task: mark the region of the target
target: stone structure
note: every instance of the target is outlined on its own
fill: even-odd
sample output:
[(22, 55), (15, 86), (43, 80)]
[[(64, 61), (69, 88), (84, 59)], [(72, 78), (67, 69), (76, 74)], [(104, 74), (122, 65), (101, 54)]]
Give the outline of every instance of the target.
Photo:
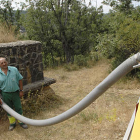
[(36, 89), (40, 87), (41, 86), (47, 86), (55, 82), (55, 80), (50, 78), (44, 78), (43, 74), (43, 70), (42, 53), (42, 46), (40, 42), (38, 41), (34, 41), (28, 40), (30, 41), (22, 41), (7, 43), (0, 43), (0, 56), (7, 56), (9, 63), (9, 65), (17, 67), (20, 72), (23, 76), (24, 77), (23, 80), (24, 90), (26, 91)]

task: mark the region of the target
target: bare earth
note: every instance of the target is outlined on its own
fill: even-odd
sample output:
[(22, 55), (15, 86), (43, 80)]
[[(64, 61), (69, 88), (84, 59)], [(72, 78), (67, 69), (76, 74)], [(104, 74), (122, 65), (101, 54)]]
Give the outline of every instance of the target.
[[(137, 101), (139, 97), (140, 90), (139, 87), (140, 83), (136, 79), (130, 80), (126, 80), (122, 79), (124, 80), (119, 81), (110, 88), (101, 96), (87, 108), (75, 116), (70, 119), (58, 124), (52, 126), (38, 127), (33, 126), (29, 126), (29, 129), (25, 130), (17, 126), (14, 131), (8, 132), (8, 121), (1, 123), (0, 128), (0, 140), (61, 140), (122, 140), (135, 107)], [(105, 61), (99, 61), (94, 67), (90, 68), (83, 68), (77, 71), (68, 72), (61, 68), (59, 68), (56, 70), (50, 70), (44, 71), (44, 76), (56, 79), (58, 81), (50, 87), (54, 90), (55, 94), (61, 96), (65, 101), (65, 103), (56, 108), (52, 110), (48, 110), (41, 113), (34, 117), (36, 119), (46, 119), (57, 115), (62, 113), (72, 107), (82, 99), (92, 90), (108, 75), (109, 71), (109, 64)]]

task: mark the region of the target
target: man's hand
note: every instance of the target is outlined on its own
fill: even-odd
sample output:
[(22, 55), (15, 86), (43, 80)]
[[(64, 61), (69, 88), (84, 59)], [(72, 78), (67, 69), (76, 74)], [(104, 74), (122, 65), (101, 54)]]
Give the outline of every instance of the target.
[(2, 101), (0, 97), (0, 104), (2, 104)]
[(23, 97), (24, 94), (23, 91), (20, 91), (19, 94), (20, 98)]

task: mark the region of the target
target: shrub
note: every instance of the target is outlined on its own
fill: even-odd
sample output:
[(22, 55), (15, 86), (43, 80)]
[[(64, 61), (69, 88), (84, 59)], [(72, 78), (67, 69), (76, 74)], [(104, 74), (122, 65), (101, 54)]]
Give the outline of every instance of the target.
[(74, 59), (74, 63), (80, 67), (81, 66), (87, 66), (88, 64), (88, 62), (89, 58), (82, 55), (76, 55)]
[[(114, 22), (114, 18), (112, 16), (113, 21), (111, 23), (110, 21), (110, 26), (114, 28), (113, 29), (111, 28), (108, 34), (100, 35), (99, 35), (98, 39), (99, 43), (97, 47), (96, 46), (97, 50), (101, 52), (103, 56), (107, 57), (107, 58), (111, 59), (111, 66), (112, 70), (114, 69), (124, 61), (132, 55), (140, 51), (140, 25), (138, 20), (134, 20), (132, 19), (134, 18), (125, 16), (122, 14), (119, 16), (115, 17), (117, 23)], [(129, 75), (136, 75), (136, 71), (133, 70)], [(110, 31), (113, 30), (114, 32)], [(114, 26), (115, 24), (116, 26), (116, 27)], [(123, 16), (123, 21), (122, 19)], [(117, 13), (116, 14), (117, 16)]]

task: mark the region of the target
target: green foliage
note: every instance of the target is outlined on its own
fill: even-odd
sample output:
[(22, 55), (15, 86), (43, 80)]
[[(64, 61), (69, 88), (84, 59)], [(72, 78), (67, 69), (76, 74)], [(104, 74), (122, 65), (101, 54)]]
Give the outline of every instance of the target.
[[(18, 31), (20, 26), (24, 27), (26, 29), (26, 33), (19, 36), (18, 35), (19, 39), (28, 39), (41, 41), (43, 48), (43, 57), (45, 67), (52, 67), (57, 66), (64, 63), (74, 63), (74, 57), (77, 55), (82, 55), (84, 56), (89, 55), (92, 50), (95, 50), (95, 46), (97, 45), (97, 34), (103, 29), (100, 25), (102, 22), (103, 13), (102, 12), (102, 7), (97, 9), (94, 7), (88, 7), (84, 5), (82, 1), (75, 0), (71, 1), (67, 0), (62, 3), (58, 0), (59, 1), (53, 0), (44, 0), (46, 1), (40, 0), (36, 1), (28, 0), (29, 4), (28, 8), (24, 11), (18, 10), (14, 11), (12, 5), (12, 1), (8, 2), (5, 0), (1, 1), (5, 8), (1, 8), (1, 14), (0, 14), (2, 18), (6, 23), (11, 24), (17, 26), (16, 31)], [(26, 7), (26, 5), (22, 3), (22, 7)], [(6, 19), (4, 15), (4, 14), (6, 14)]]
[[(102, 53), (102, 55), (110, 59), (112, 59), (112, 69), (114, 69), (125, 60), (133, 54), (139, 52), (140, 48), (140, 40), (139, 35), (140, 37), (140, 32), (139, 17), (135, 15), (133, 11), (132, 13), (134, 14), (127, 16), (124, 14), (119, 12), (115, 12), (110, 15), (110, 18), (106, 19), (110, 25), (110, 27), (108, 31), (108, 34), (105, 33), (98, 36), (99, 43), (96, 48)], [(135, 9), (134, 11), (137, 13), (136, 11), (139, 11), (139, 8)]]
[(86, 57), (82, 55), (78, 55), (76, 56), (75, 57), (75, 64), (79, 66), (79, 67), (82, 66), (87, 66), (88, 65), (87, 61), (88, 63), (88, 57)]
[(100, 51), (103, 56), (109, 59), (112, 59), (110, 58), (114, 57), (115, 52), (117, 45), (118, 40), (116, 38), (115, 39), (113, 34), (112, 34), (103, 34), (98, 36), (99, 43), (96, 47), (97, 50)]
[(80, 55), (76, 55), (74, 58), (74, 63), (70, 64), (68, 64), (64, 65), (64, 67), (67, 71), (71, 71), (78, 70), (81, 68), (85, 67), (89, 67), (95, 65), (98, 60), (102, 58), (101, 57), (97, 52), (91, 52), (88, 56)]
[(53, 0), (49, 1), (48, 0), (42, 1), (40, 0), (35, 3), (31, 1), (30, 2), (30, 6), (28, 9), (27, 14), (23, 17), (22, 18), (23, 24), (26, 29), (29, 39), (38, 40), (42, 42), (43, 46), (44, 58), (45, 61), (48, 54), (49, 55), (51, 56), (52, 62), (58, 57), (60, 58), (60, 62), (62, 63), (67, 62), (67, 63), (72, 62), (73, 64), (74, 60), (74, 56), (82, 54), (83, 55), (90, 53), (91, 48), (94, 48), (97, 44), (97, 39), (96, 37), (98, 33), (101, 29), (99, 25), (101, 24), (103, 15), (102, 12), (102, 8), (97, 9), (97, 10), (93, 7), (88, 7), (85, 5), (83, 5), (81, 1), (77, 1), (77, 0), (70, 1), (66, 0), (65, 2), (61, 3), (58, 1)]
[(103, 3), (107, 5), (111, 5), (109, 6), (113, 7), (114, 10), (117, 11), (121, 12), (127, 15), (127, 14), (131, 14), (132, 8), (133, 10), (132, 0), (104, 0)]
[(5, 24), (8, 29), (12, 28), (11, 27), (11, 26), (15, 26), (15, 34), (16, 32), (16, 35), (19, 30), (21, 25), (20, 20), (20, 15), (21, 17), (20, 12), (20, 11), (18, 8), (15, 12), (14, 7), (12, 7), (12, 1), (8, 0), (1, 0), (0, 3), (0, 22), (4, 23), (4, 26)]
[(132, 16), (133, 20), (137, 20), (136, 21), (140, 20), (140, 13), (139, 15), (140, 11), (140, 6), (136, 7), (132, 12)]
[(120, 26), (120, 27), (116, 35), (116, 38), (119, 40), (117, 46), (115, 53), (116, 60), (120, 57), (119, 61), (120, 60), (121, 61), (128, 58), (129, 57), (133, 54), (137, 53), (138, 51), (139, 53), (140, 47), (140, 37), (139, 39), (140, 33), (140, 26), (138, 21), (134, 21), (133, 19), (129, 18), (127, 18)]
[(121, 26), (120, 24), (120, 28), (117, 34), (117, 36), (120, 40), (118, 49), (122, 49), (121, 50), (125, 51), (125, 53), (127, 56), (131, 54), (132, 52), (134, 53), (138, 52), (140, 48), (139, 49), (140, 43), (140, 26), (139, 22), (135, 21), (131, 20), (133, 19), (127, 18), (129, 19), (126, 19), (124, 23)]
[[(129, 57), (133, 54), (137, 53), (138, 51), (139, 53), (140, 47), (140, 37), (139, 39), (140, 33), (140, 27), (139, 22), (133, 21), (134, 20), (127, 18), (129, 19), (126, 19), (124, 23), (120, 25), (120, 28), (117, 33), (117, 37), (119, 41), (118, 40), (118, 45), (117, 47), (114, 56), (115, 54), (115, 59), (113, 61), (114, 69), (119, 64)], [(115, 64), (116, 62), (116, 66)]]

